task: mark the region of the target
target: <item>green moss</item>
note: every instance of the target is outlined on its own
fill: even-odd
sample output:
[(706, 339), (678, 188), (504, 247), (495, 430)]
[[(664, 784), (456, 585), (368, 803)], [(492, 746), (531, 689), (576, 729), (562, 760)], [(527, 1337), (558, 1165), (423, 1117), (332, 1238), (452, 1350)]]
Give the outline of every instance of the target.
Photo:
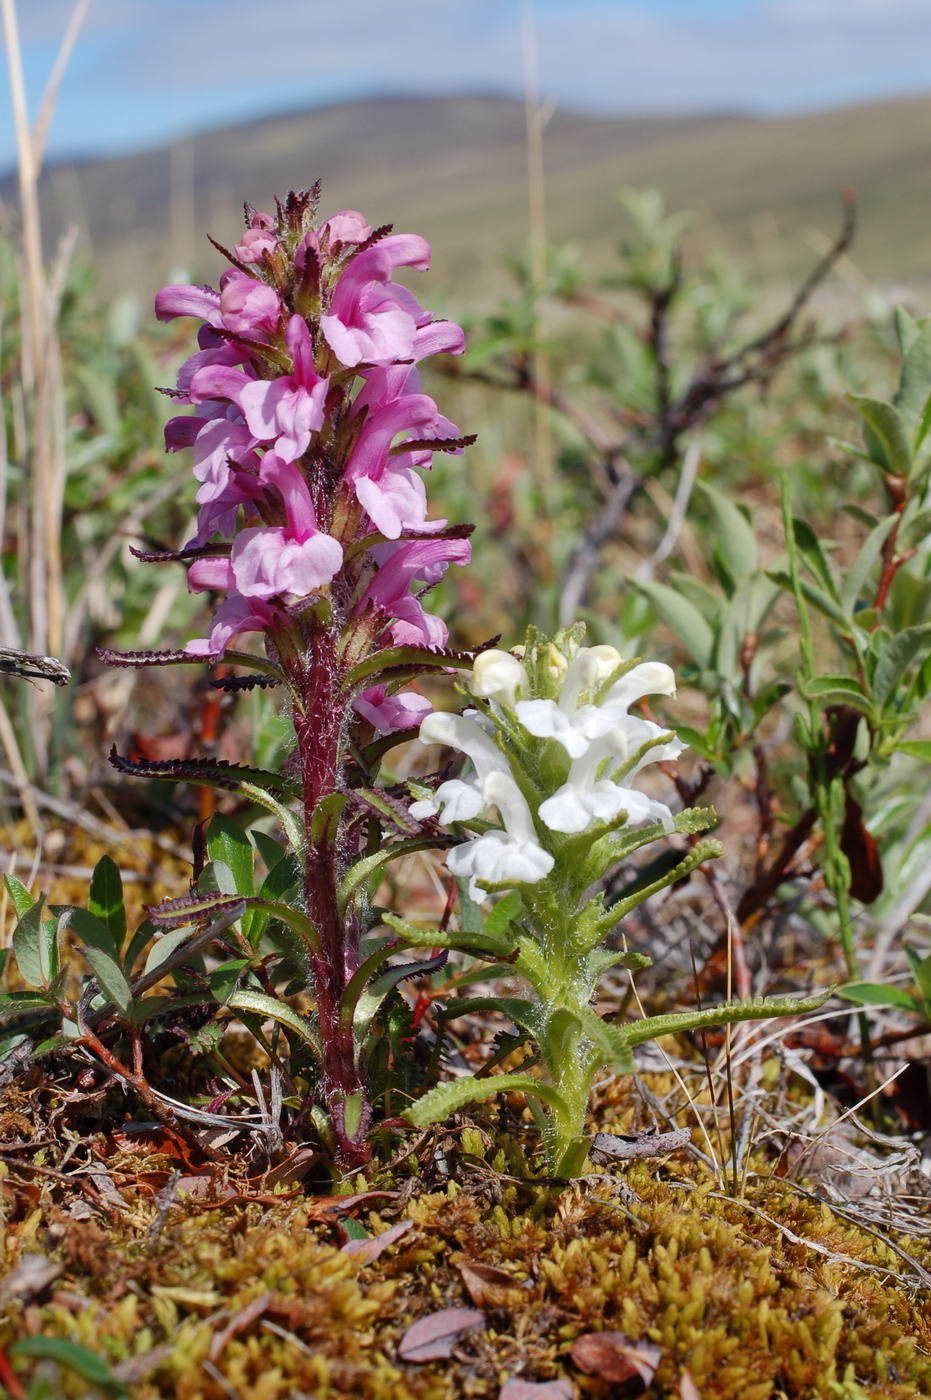
[[(8, 1266), (32, 1249), (61, 1260), (65, 1271), (39, 1300), (9, 1311), (0, 1328), (0, 1346), (27, 1332), (66, 1337), (90, 1347), (130, 1376), (133, 1399), (221, 1400), (232, 1393), (258, 1400), (284, 1400), (297, 1394), (365, 1400), (452, 1400), (458, 1396), (495, 1397), (508, 1375), (541, 1380), (570, 1374), (583, 1396), (610, 1397), (610, 1385), (576, 1372), (567, 1353), (580, 1333), (615, 1328), (658, 1345), (662, 1356), (650, 1394), (674, 1400), (686, 1364), (703, 1400), (766, 1400), (780, 1396), (830, 1400), (914, 1400), (931, 1392), (931, 1320), (921, 1298), (900, 1279), (904, 1264), (888, 1245), (775, 1179), (752, 1181), (744, 1202), (722, 1198), (702, 1167), (683, 1159), (631, 1166), (623, 1181), (556, 1192), (488, 1174), (470, 1175), (467, 1158), (485, 1148), (478, 1128), (461, 1133), (463, 1182), (419, 1195), (413, 1180), (381, 1216), (362, 1217), (372, 1234), (403, 1217), (415, 1225), (370, 1265), (342, 1251), (334, 1223), (317, 1220), (311, 1199), (210, 1209), (188, 1197), (172, 1207), (159, 1227), (157, 1205), (142, 1194), (124, 1191), (131, 1208), (108, 1222), (80, 1221), (46, 1199), (7, 1230)], [(487, 1326), (463, 1335), (451, 1359), (417, 1366), (400, 1362), (397, 1349), (407, 1325), (433, 1310), (476, 1303), (484, 1306)], [(462, 1264), (489, 1265), (514, 1281), (490, 1299), (471, 1299), (463, 1282)], [(86, 1383), (63, 1374), (61, 1395), (83, 1397)], [(931, 1265), (931, 1248), (910, 1238), (906, 1248), (920, 1263)], [(849, 1259), (839, 1263), (787, 1234)]]

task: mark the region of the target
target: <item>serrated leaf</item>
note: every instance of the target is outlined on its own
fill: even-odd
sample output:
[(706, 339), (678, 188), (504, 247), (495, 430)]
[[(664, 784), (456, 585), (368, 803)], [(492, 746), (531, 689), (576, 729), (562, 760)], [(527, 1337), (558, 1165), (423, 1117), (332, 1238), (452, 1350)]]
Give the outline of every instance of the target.
[(253, 848), (246, 833), (242, 828), (223, 813), (216, 813), (211, 820), (207, 833), (207, 849), (212, 860), (224, 862), (231, 873), (235, 892), (242, 895), (254, 894)]
[(515, 1073), (490, 1076), (484, 1079), (462, 1078), (436, 1086), (404, 1112), (403, 1116), (416, 1127), (424, 1127), (432, 1123), (441, 1121), (471, 1102), (482, 1100), (503, 1092), (522, 1092), (535, 1097), (553, 1108), (565, 1111), (565, 1104), (556, 1090), (527, 1074)]
[(502, 938), (515, 918), (520, 914), (523, 903), (522, 897), (519, 891), (513, 891), (498, 900), (490, 911), (485, 921), (484, 930), (485, 934), (492, 938)]
[(725, 1003), (700, 1010), (673, 1013), (645, 1018), (615, 1029), (631, 1047), (661, 1036), (745, 1021), (793, 1016), (820, 1009), (833, 993), (832, 988), (820, 993), (805, 997), (767, 998), (763, 997)]
[(129, 985), (118, 963), (112, 958), (98, 948), (88, 945), (83, 948), (83, 955), (90, 966), (101, 990), (108, 999), (115, 1004), (124, 1015), (128, 1015), (131, 1010), (133, 999)]
[(382, 915), (384, 923), (395, 931), (409, 946), (457, 948), (498, 957), (506, 956), (513, 952), (515, 941), (502, 935), (492, 936), (486, 930), (481, 933), (460, 930), (453, 931), (415, 925), (397, 915), (387, 912)]
[(293, 1031), (307, 1044), (313, 1049), (318, 1058), (322, 1055), (319, 1036), (312, 1023), (284, 1003), (264, 993), (246, 989), (239, 989), (231, 995), (227, 1004), (231, 1009), (249, 1012), (274, 1021)]
[(155, 923), (168, 927), (199, 922), (241, 909), (259, 908), (267, 911), (269, 916), (285, 924), (315, 949), (319, 947), (319, 936), (310, 919), (300, 911), (280, 901), (269, 900), (259, 896), (227, 896), (209, 892), (202, 894), (182, 897), (165, 902), (156, 908), (148, 908), (147, 913)]
[(674, 589), (662, 583), (632, 579), (632, 583), (647, 599), (656, 615), (673, 631), (688, 654), (705, 670), (711, 666), (715, 639), (712, 628), (694, 604)]
[(382, 650), (366, 658), (353, 668), (345, 679), (344, 686), (347, 692), (352, 693), (362, 686), (369, 684), (378, 676), (384, 673), (396, 673), (403, 671), (418, 674), (426, 670), (444, 670), (448, 668), (471, 670), (476, 652), (441, 648), (435, 649), (413, 646), (397, 646)]
[(363, 989), (355, 1001), (353, 1012), (353, 1032), (358, 1042), (364, 1040), (382, 1004), (391, 991), (402, 981), (414, 976), (427, 976), (445, 966), (449, 953), (444, 949), (436, 957), (418, 962), (410, 962), (389, 967), (378, 977)]
[[(897, 408), (892, 404), (863, 395), (847, 393), (846, 397), (859, 411), (864, 421), (864, 436), (868, 449), (882, 468), (895, 475), (907, 476), (911, 465), (910, 435)], [(903, 401), (901, 390), (897, 398)]]
[(411, 817), (407, 807), (403, 802), (380, 789), (371, 787), (353, 788), (347, 795), (350, 802), (363, 810), (377, 815), (406, 836), (416, 835), (421, 829), (421, 824)]
[(108, 755), (109, 761), (116, 770), (127, 775), (166, 781), (189, 782), (226, 791), (236, 791), (246, 786), (262, 791), (278, 799), (298, 795), (298, 786), (282, 775), (246, 765), (231, 763), (225, 760), (193, 757), (181, 759), (150, 760), (146, 759), (133, 760), (119, 754), (114, 746)]
[(111, 933), (118, 949), (122, 946), (126, 931), (126, 921), (122, 880), (120, 870), (110, 856), (105, 855), (96, 863), (91, 882), (88, 903), (89, 912), (97, 917)]

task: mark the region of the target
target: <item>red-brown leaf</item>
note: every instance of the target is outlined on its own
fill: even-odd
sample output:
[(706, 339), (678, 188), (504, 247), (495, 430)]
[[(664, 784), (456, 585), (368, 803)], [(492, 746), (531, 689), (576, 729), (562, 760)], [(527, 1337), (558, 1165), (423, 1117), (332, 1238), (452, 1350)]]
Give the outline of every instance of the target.
[(502, 1269), (481, 1263), (460, 1261), (455, 1263), (472, 1302), (478, 1307), (500, 1308), (509, 1306), (522, 1297), (523, 1291), (520, 1284), (513, 1276)]
[(399, 1346), (399, 1355), (402, 1360), (410, 1362), (423, 1362), (450, 1357), (457, 1339), (464, 1331), (485, 1325), (485, 1314), (474, 1309), (453, 1308), (442, 1310), (420, 1319), (407, 1329)]
[(498, 1400), (575, 1400), (576, 1389), (568, 1379), (563, 1378), (542, 1382), (531, 1382), (515, 1378), (507, 1381), (499, 1392)]
[(413, 1220), (407, 1219), (398, 1223), (374, 1237), (351, 1239), (343, 1246), (343, 1252), (362, 1259), (366, 1264), (374, 1261), (392, 1244), (402, 1237), (414, 1224)]
[(661, 1356), (660, 1348), (647, 1341), (636, 1341), (623, 1333), (615, 1331), (582, 1334), (572, 1343), (571, 1354), (574, 1363), (587, 1374), (596, 1375), (607, 1382), (623, 1385), (630, 1395), (642, 1394), (651, 1383)]

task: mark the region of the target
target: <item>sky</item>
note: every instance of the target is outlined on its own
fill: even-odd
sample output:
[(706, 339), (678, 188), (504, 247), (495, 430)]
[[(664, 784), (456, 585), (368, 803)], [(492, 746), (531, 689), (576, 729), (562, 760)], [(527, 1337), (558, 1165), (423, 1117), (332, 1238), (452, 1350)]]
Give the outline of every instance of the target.
[[(61, 89), (49, 149), (51, 157), (127, 152), (256, 115), (372, 95), (480, 92), (520, 94), (523, 81), (522, 13), (530, 10), (539, 59), (540, 86), (546, 97), (565, 107), (610, 113), (732, 111), (789, 112), (931, 90), (931, 0), (343, 0), (93, 0)], [(36, 109), (74, 0), (18, 0), (24, 68), (30, 104)], [(15, 153), (5, 64), (0, 87), (0, 168), (10, 165)]]

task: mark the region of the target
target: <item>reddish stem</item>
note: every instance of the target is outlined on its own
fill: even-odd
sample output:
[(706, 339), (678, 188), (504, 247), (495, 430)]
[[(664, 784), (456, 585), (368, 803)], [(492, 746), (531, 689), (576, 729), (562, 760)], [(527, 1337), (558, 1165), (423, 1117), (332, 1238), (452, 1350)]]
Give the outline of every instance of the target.
[[(358, 964), (359, 929), (351, 916), (343, 920), (338, 909), (338, 888), (352, 855), (327, 834), (315, 842), (312, 838), (313, 815), (320, 801), (340, 789), (341, 735), (346, 716), (346, 699), (340, 692), (342, 678), (336, 650), (337, 628), (314, 631), (300, 680), (303, 708), (295, 708), (293, 717), (300, 763), (307, 842), (304, 860), (303, 885), (306, 910), (320, 938), (319, 952), (310, 957), (323, 1055), (323, 1093), (337, 1142), (340, 1160), (346, 1167), (361, 1167), (369, 1158), (365, 1135), (371, 1113), (357, 1058), (352, 1026), (345, 1024), (342, 1012), (345, 989)], [(358, 1108), (347, 1125), (347, 1103), (353, 1099)]]

